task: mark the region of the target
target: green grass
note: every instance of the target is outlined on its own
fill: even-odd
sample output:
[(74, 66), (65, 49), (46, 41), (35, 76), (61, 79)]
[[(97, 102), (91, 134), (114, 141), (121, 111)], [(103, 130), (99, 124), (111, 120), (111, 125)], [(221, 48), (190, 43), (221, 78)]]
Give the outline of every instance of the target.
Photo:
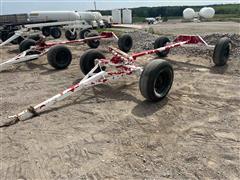
[(145, 21), (145, 17), (133, 17), (133, 23), (137, 23), (144, 22)]
[(231, 21), (240, 22), (240, 16), (236, 14), (216, 14), (213, 19), (209, 20), (212, 21)]

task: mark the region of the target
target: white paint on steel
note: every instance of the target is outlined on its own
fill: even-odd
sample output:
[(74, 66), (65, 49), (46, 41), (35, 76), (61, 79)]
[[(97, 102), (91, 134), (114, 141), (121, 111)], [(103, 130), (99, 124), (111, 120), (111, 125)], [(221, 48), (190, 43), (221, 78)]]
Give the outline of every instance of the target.
[(15, 31), (15, 35), (14, 35), (8, 39), (4, 42), (0, 44), (0, 47), (5, 45), (9, 43), (14, 40), (20, 36), (24, 35), (22, 34), (29, 35), (29, 29), (35, 28), (38, 27), (56, 26), (63, 26), (63, 29), (87, 29), (92, 27), (84, 20), (75, 20), (77, 21), (72, 21), (54, 22), (44, 23), (40, 23), (25, 25), (19, 30), (17, 31)]
[(70, 25), (79, 24), (83, 24), (81, 23), (85, 21), (80, 20), (76, 20), (74, 21), (70, 21), (54, 22), (44, 23), (40, 23), (25, 25), (22, 27), (29, 28), (42, 27), (51, 26)]
[[(100, 72), (92, 76), (87, 79), (80, 81), (78, 84), (74, 85), (74, 91), (70, 91), (71, 87), (60, 93), (33, 107), (35, 112), (37, 113), (41, 112), (50, 106), (56, 103), (57, 102), (62, 100), (76, 92), (85, 88), (92, 87), (90, 86), (95, 86), (96, 84), (100, 84), (103, 82), (95, 82), (101, 79), (106, 75), (107, 75), (107, 72), (103, 71)], [(9, 116), (10, 119), (14, 119), (16, 118), (21, 121), (27, 120), (28, 119), (34, 116), (34, 114), (28, 110), (25, 110), (20, 113), (16, 115), (12, 116)]]
[(54, 20), (61, 22), (64, 21), (71, 21), (80, 20), (80, 17), (78, 13), (73, 11), (32, 11), (31, 13), (30, 11), (29, 18), (31, 22), (47, 21)]
[(20, 57), (19, 55), (15, 57), (8, 60), (7, 61), (0, 64), (0, 71), (6, 70), (8, 67), (14, 64), (22, 63), (24, 62), (31, 61), (37, 59), (41, 56), (40, 54), (30, 55), (25, 56), (26, 50), (23, 54), (22, 53)]
[(22, 33), (19, 31), (17, 32), (15, 32), (15, 34), (5, 41), (0, 44), (0, 48), (1, 47), (11, 42), (16, 39), (20, 36), (21, 36)]

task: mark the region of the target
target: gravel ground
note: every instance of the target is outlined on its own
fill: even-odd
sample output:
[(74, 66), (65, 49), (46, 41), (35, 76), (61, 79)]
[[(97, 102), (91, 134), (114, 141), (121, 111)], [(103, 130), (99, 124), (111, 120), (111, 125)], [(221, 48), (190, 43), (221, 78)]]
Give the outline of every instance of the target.
[[(141, 51), (142, 49), (147, 50), (153, 49), (154, 47), (154, 41), (161, 35), (152, 34), (147, 32), (141, 31), (136, 31), (128, 33), (135, 39), (134, 43), (134, 47), (133, 48), (137, 51)], [(219, 39), (223, 37), (227, 37), (231, 40), (232, 46), (231, 53), (232, 57), (237, 58), (240, 56), (240, 35), (238, 34), (211, 34), (209, 35), (202, 36), (202, 37), (207, 43), (211, 45), (215, 45)], [(183, 48), (176, 48), (172, 50), (171, 49), (171, 54), (177, 55), (178, 54), (183, 54), (187, 56), (200, 56), (207, 59), (211, 60), (212, 54), (212, 50), (208, 50), (204, 47), (200, 47), (194, 48), (196, 47), (191, 48), (187, 48), (181, 47)], [(170, 40), (174, 40), (177, 36), (167, 36)]]
[[(114, 83), (98, 86), (76, 94), (58, 103), (45, 112), (34, 118), (9, 127), (0, 128), (0, 142), (1, 146), (0, 165), (0, 172), (2, 180), (23, 179), (71, 179), (75, 180), (80, 179), (92, 180), (101, 179), (225, 179), (231, 180), (240, 178), (239, 156), (240, 146), (240, 90), (240, 72), (239, 47), (234, 47), (228, 66), (218, 68), (214, 66), (204, 48), (193, 48), (189, 50), (182, 48), (173, 50), (166, 59), (173, 65), (175, 74), (174, 84), (167, 98), (157, 103), (150, 103), (144, 100), (139, 91), (138, 84), (138, 77), (132, 76)], [(73, 55), (73, 62), (67, 70), (56, 71), (46, 62), (46, 56), (41, 57), (38, 61), (28, 62), (22, 66), (13, 68), (1, 73), (0, 79), (1, 111), (0, 117), (1, 121), (8, 116), (19, 112), (30, 105), (34, 105), (52, 96), (71, 85), (75, 81), (83, 76), (79, 69), (79, 57), (89, 48), (85, 45), (69, 46)], [(152, 42), (159, 36), (141, 32), (131, 32), (135, 44), (132, 52), (152, 48)], [(1, 51), (1, 62), (16, 55), (17, 46), (6, 46)], [(145, 65), (157, 57), (153, 55), (139, 58), (138, 64)], [(108, 45), (116, 45), (111, 41), (107, 40), (102, 42), (99, 50), (110, 56), (106, 50)], [(203, 37), (207, 42), (214, 43), (221, 34), (214, 34)], [(239, 35), (228, 35), (235, 44), (239, 44)]]

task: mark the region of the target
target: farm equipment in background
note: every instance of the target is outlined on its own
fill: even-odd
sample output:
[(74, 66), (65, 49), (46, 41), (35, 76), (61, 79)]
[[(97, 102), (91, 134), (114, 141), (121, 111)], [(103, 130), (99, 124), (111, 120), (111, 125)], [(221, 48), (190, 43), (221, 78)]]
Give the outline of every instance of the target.
[[(31, 21), (28, 14), (11, 14), (7, 15), (0, 15), (0, 39), (4, 42), (8, 40), (10, 38), (16, 33), (14, 32), (20, 31), (26, 26), (30, 27), (30, 29), (32, 24), (36, 26), (31, 29), (36, 30), (41, 30), (41, 27), (38, 26), (38, 27), (36, 25), (39, 24), (50, 23), (57, 22), (57, 20), (49, 20), (35, 21)], [(30, 34), (26, 34), (18, 32), (18, 34), (23, 35), (17, 37), (10, 42), (13, 44), (19, 44), (23, 39), (24, 41), (24, 36), (28, 36)], [(47, 28), (52, 28), (48, 26)], [(26, 31), (29, 32), (29, 29)], [(50, 36), (50, 31), (49, 34)]]
[[(3, 42), (10, 38), (14, 33), (16, 31), (20, 29), (20, 25), (27, 24), (29, 23), (28, 18), (28, 14), (11, 14), (7, 15), (0, 15), (0, 38), (2, 41)], [(17, 44), (20, 40), (21, 42), (21, 38), (11, 42), (15, 44)]]
[(45, 39), (43, 38), (38, 41), (35, 41), (31, 39), (27, 39), (25, 40), (21, 43), (19, 48), (22, 53), (21, 53), (15, 57), (8, 60), (0, 64), (0, 71), (5, 70), (10, 66), (30, 61), (36, 60), (40, 57), (46, 54), (47, 54), (47, 58), (50, 65), (56, 69), (64, 69), (68, 67), (71, 63), (72, 59), (72, 54), (68, 47), (62, 45), (75, 44), (85, 44), (85, 43), (91, 48), (97, 48), (100, 44), (100, 39), (104, 39), (113, 38), (118, 39), (118, 44), (120, 49), (126, 52), (127, 52), (131, 49), (132, 43), (130, 37), (127, 35), (123, 35), (119, 38), (112, 32), (103, 32), (99, 35), (98, 33), (94, 32), (90, 32), (85, 39), (57, 42), (45, 42)]
[(60, 37), (62, 33), (62, 28), (65, 32), (65, 37), (69, 40), (73, 40), (77, 39), (78, 35), (78, 31), (80, 31), (80, 38), (83, 40), (85, 32), (81, 30), (102, 28), (106, 26), (103, 21), (103, 18), (100, 12), (89, 12), (67, 11), (33, 11), (28, 14), (18, 14), (0, 15), (0, 39), (2, 40), (2, 44), (0, 44), (0, 47), (11, 42), (13, 44), (19, 44), (24, 38), (32, 35), (31, 33), (38, 34), (42, 33), (46, 37), (51, 35), (52, 37), (56, 39)]
[(19, 43), (19, 44), (23, 41), (25, 37), (28, 37), (32, 35), (36, 35), (40, 34), (39, 31), (41, 30), (43, 35), (47, 37), (47, 36), (51, 35), (52, 37), (56, 39), (61, 37), (62, 33), (61, 29), (65, 29), (65, 37), (70, 40), (78, 39), (77, 38), (77, 31), (80, 31), (80, 38), (84, 38), (86, 32), (89, 32), (92, 27), (92, 26), (88, 24), (85, 20), (78, 20), (74, 21), (54, 22), (42, 22), (44, 23), (38, 22), (39, 23), (22, 25), (14, 32), (12, 30), (3, 36), (3, 34), (2, 33), (2, 38), (3, 42), (0, 45), (0, 47), (12, 42)]
[[(81, 81), (72, 86), (67, 89), (35, 106), (31, 106), (26, 110), (18, 114), (9, 117), (10, 121), (5, 126), (11, 125), (38, 115), (40, 113), (57, 102), (62, 100), (76, 92), (94, 86), (107, 83), (111, 81), (115, 81), (125, 76), (135, 75), (140, 76), (139, 86), (141, 94), (148, 100), (154, 102), (159, 101), (166, 97), (170, 90), (174, 79), (174, 72), (170, 63), (164, 60), (156, 59), (151, 62), (144, 68), (137, 66), (135, 63), (138, 57), (156, 53), (160, 57), (166, 57), (170, 49), (177, 47), (195, 45), (202, 45), (210, 48), (214, 48), (213, 62), (218, 66), (225, 65), (229, 57), (230, 49), (230, 41), (226, 37), (219, 40), (215, 47), (209, 45), (199, 36), (192, 36), (180, 35), (171, 43), (168, 38), (164, 37), (159, 38), (156, 40), (154, 45), (155, 49), (141, 52), (130, 55), (116, 48), (110, 46), (109, 51), (113, 54), (112, 58), (107, 58), (100, 52), (96, 50), (89, 50), (82, 55), (80, 59), (80, 68), (85, 76)], [(132, 41), (129, 37), (125, 44), (130, 46)]]

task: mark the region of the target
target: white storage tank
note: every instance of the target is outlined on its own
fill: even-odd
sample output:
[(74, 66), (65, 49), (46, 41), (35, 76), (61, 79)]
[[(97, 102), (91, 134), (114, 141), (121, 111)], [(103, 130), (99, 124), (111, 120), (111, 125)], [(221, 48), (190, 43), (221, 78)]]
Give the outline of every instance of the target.
[(123, 24), (132, 24), (132, 10), (128, 9), (123, 9), (122, 12), (122, 16)]
[(189, 20), (194, 19), (196, 13), (195, 12), (192, 8), (187, 8), (183, 11), (183, 15), (184, 19), (185, 19)]
[(93, 21), (97, 19), (95, 14), (92, 12), (78, 12), (78, 13), (80, 17), (80, 19), (82, 19), (88, 21)]
[(92, 12), (95, 16), (96, 20), (102, 20), (103, 18), (101, 13), (99, 12)]
[(103, 16), (102, 19), (109, 23), (113, 23), (113, 17), (111, 16)]
[(208, 19), (213, 18), (215, 14), (215, 10), (213, 8), (209, 7), (205, 7), (201, 9), (199, 13), (200, 16), (206, 19)]
[(121, 24), (122, 23), (121, 10), (117, 9), (113, 9), (115, 10), (112, 10), (112, 16), (114, 25), (115, 24)]
[(73, 21), (81, 19), (77, 12), (71, 11), (33, 11), (29, 13), (29, 18), (31, 22), (48, 21), (66, 21)]

